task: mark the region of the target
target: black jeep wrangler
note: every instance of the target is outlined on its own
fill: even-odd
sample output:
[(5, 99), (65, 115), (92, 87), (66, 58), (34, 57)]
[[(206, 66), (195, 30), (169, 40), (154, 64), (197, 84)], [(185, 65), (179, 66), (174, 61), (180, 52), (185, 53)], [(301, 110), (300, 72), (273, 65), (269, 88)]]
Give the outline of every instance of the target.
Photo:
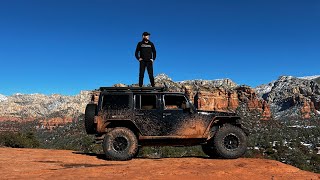
[(85, 126), (87, 134), (96, 134), (96, 142), (103, 142), (103, 149), (107, 158), (113, 160), (127, 160), (131, 159), (137, 155), (139, 146), (166, 146), (185, 146), (202, 145), (203, 152), (211, 157), (230, 158), (237, 158), (243, 155), (247, 148), (247, 136), (240, 123), (240, 118), (233, 113), (210, 111), (203, 111), (197, 110), (187, 97), (183, 93), (169, 92), (164, 92), (163, 88), (114, 87), (102, 87), (97, 91), (95, 91), (91, 103), (87, 105), (85, 112)]

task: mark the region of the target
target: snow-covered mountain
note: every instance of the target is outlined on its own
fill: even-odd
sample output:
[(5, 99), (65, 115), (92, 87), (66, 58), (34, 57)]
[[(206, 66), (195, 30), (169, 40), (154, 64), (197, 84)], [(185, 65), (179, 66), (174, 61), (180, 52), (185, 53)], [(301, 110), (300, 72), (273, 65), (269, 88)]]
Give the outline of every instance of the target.
[(35, 94), (22, 94), (18, 93), (13, 95), (1, 98), (0, 105), (0, 117), (4, 117), (8, 118), (12, 117), (17, 118), (43, 118), (58, 117), (62, 116), (67, 117), (71, 117), (75, 116), (80, 113), (83, 113), (86, 105), (90, 100), (90, 91), (81, 91), (81, 93), (75, 96), (67, 96), (56, 94), (51, 95)]
[(320, 85), (313, 80), (320, 77), (318, 76), (298, 77), (288, 76), (281, 76), (276, 80), (264, 85), (261, 85), (255, 88), (258, 95), (269, 103), (273, 114), (276, 119), (281, 119), (290, 118), (301, 117), (306, 119), (318, 114), (320, 107)]

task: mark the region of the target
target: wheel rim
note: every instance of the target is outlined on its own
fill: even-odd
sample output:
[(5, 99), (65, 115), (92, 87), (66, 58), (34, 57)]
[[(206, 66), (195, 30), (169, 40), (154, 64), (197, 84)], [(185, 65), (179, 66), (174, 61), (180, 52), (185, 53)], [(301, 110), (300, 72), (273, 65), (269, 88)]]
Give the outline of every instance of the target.
[(233, 150), (238, 148), (239, 146), (239, 138), (234, 134), (231, 134), (227, 135), (224, 139), (224, 146), (229, 150)]
[(113, 149), (118, 152), (122, 152), (126, 150), (128, 147), (128, 140), (124, 137), (116, 137), (114, 140), (113, 145)]

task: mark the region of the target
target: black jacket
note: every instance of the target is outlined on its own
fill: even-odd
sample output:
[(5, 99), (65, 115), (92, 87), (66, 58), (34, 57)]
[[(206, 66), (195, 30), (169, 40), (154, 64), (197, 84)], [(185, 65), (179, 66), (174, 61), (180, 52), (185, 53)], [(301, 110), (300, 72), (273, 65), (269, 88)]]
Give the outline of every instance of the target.
[(149, 43), (145, 43), (144, 41), (142, 41), (138, 43), (136, 48), (135, 55), (135, 56), (138, 61), (140, 57), (141, 58), (145, 61), (150, 61), (150, 59), (151, 59), (155, 60), (156, 58), (156, 50), (154, 44), (150, 41), (147, 42)]

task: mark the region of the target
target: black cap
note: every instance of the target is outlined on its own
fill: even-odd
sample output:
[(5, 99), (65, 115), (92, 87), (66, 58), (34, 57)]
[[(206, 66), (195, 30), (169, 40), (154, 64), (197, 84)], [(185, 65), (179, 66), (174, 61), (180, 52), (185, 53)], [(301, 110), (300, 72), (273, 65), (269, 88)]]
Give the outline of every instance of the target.
[(146, 32), (145, 32), (141, 35), (146, 36), (150, 35), (150, 33)]

